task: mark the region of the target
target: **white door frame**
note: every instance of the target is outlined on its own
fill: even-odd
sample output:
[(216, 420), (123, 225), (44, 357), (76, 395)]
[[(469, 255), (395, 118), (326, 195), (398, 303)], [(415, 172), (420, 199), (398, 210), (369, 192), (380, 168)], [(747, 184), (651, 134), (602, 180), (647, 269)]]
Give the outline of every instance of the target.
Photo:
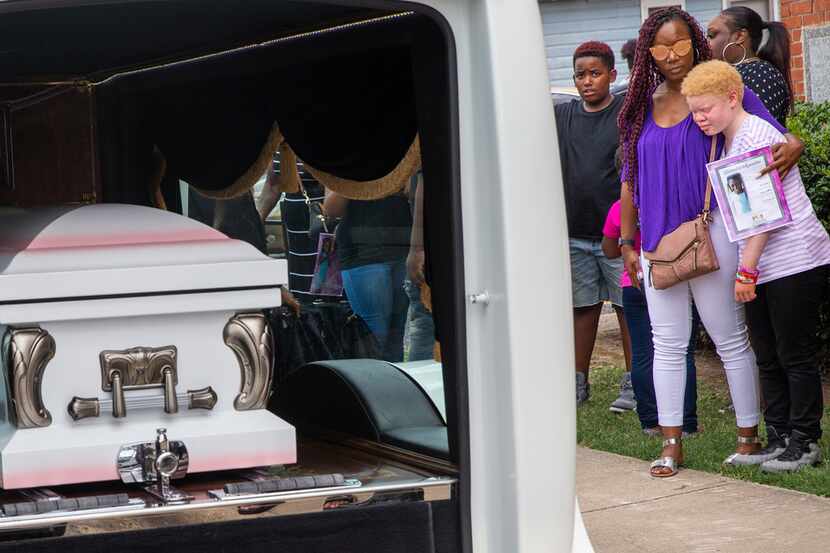
[[(780, 21), (781, 17), (780, 0), (768, 0), (770, 17), (772, 21)], [(729, 7), (733, 4), (732, 0), (722, 0), (722, 6), (724, 10)]]

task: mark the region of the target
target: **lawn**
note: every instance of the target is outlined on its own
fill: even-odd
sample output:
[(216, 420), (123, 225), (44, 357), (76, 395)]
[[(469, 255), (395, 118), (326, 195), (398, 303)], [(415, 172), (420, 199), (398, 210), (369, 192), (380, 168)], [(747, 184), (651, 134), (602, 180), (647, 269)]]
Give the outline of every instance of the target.
[[(710, 383), (698, 382), (698, 417), (702, 432), (692, 438), (684, 440), (684, 467), (723, 475), (728, 477), (781, 487), (823, 496), (830, 496), (830, 463), (804, 469), (800, 473), (775, 475), (762, 473), (757, 467), (726, 468), (721, 463), (734, 450), (735, 438), (735, 424), (734, 413), (725, 409), (729, 402), (727, 389), (721, 390)], [(591, 399), (578, 409), (577, 436), (578, 443), (590, 448), (650, 461), (658, 457), (661, 450), (660, 438), (649, 438), (641, 433), (639, 422), (635, 413), (616, 415), (608, 410), (608, 406), (616, 397), (622, 370), (615, 367), (600, 367), (591, 369)], [(830, 459), (830, 441), (824, 437), (820, 442), (824, 459)], [(826, 406), (823, 424), (825, 432), (830, 431), (830, 411)], [(762, 426), (761, 437), (765, 435)]]

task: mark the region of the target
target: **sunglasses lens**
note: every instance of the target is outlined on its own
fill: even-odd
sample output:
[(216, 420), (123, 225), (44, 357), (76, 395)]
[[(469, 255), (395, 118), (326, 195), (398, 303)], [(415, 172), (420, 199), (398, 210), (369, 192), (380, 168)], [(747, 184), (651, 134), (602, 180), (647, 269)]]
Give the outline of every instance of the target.
[(669, 48), (663, 45), (657, 45), (649, 49), (653, 57), (657, 61), (663, 61), (667, 59), (669, 55)]
[(692, 44), (691, 40), (683, 40), (678, 42), (673, 46), (673, 50), (677, 55), (682, 57), (686, 55), (690, 52), (692, 48)]

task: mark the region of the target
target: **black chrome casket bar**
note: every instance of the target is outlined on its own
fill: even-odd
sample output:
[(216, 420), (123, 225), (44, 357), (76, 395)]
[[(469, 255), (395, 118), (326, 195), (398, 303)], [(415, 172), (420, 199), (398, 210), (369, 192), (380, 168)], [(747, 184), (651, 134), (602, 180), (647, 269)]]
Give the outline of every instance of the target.
[[(4, 532), (46, 527), (83, 520), (92, 520), (100, 518), (109, 518), (148, 508), (147, 503), (141, 499), (128, 499), (125, 503), (108, 506), (86, 507), (93, 503), (96, 498), (63, 499), (59, 501), (50, 501), (54, 508), (43, 510), (48, 506), (43, 501), (27, 503), (6, 504), (2, 505), (4, 514), (0, 514), (0, 533)], [(5, 514), (7, 512), (27, 512), (32, 510), (36, 511), (32, 514)], [(35, 512), (39, 509), (44, 512)]]
[[(281, 498), (290, 497), (290, 493), (300, 493), (312, 490), (339, 493), (345, 490), (359, 488), (363, 485), (358, 479), (346, 479), (339, 475), (324, 475), (294, 478), (272, 479), (249, 482), (231, 483), (226, 484), (222, 490), (212, 490), (208, 492), (209, 496), (221, 501), (244, 498), (272, 498), (277, 496)], [(327, 486), (318, 485), (324, 481), (331, 484)]]
[[(210, 509), (264, 505), (284, 505), (289, 507), (293, 504), (303, 505), (303, 512), (321, 511), (334, 505), (371, 503), (375, 499), (394, 497), (416, 497), (420, 500), (431, 501), (451, 499), (457, 479), (449, 477), (430, 477), (421, 479), (364, 485), (357, 480), (345, 479), (343, 486), (257, 494), (225, 494), (223, 490), (212, 491), (207, 498), (196, 499), (186, 503), (165, 505), (148, 500), (130, 499), (128, 504), (114, 507), (80, 510), (55, 511), (32, 515), (14, 516), (0, 516), (0, 532), (29, 530), (64, 524), (99, 521), (121, 518), (127, 516), (131, 518), (193, 512)], [(277, 511), (275, 515), (283, 514)]]

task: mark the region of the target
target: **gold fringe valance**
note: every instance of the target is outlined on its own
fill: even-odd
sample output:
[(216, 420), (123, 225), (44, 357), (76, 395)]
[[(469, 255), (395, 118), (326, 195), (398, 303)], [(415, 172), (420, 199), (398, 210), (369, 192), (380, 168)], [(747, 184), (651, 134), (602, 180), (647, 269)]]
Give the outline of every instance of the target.
[(276, 121), (270, 132), (267, 140), (256, 159), (250, 167), (228, 187), (220, 190), (207, 190), (200, 188), (196, 182), (189, 183), (204, 196), (215, 199), (228, 199), (237, 197), (249, 191), (270, 166), (277, 151), (283, 142), (284, 138)]
[(357, 181), (341, 178), (315, 168), (304, 161), (304, 168), (319, 182), (326, 188), (346, 198), (354, 200), (376, 200), (392, 195), (400, 191), (408, 184), (409, 180), (421, 167), (421, 161), (419, 137), (417, 134), (403, 158), (391, 172), (380, 178), (368, 181)]
[[(421, 167), (421, 158), (419, 136), (417, 135), (399, 163), (385, 176), (369, 181), (357, 181), (339, 177), (318, 169), (304, 161), (304, 168), (324, 187), (346, 198), (356, 200), (376, 200), (395, 194), (405, 188), (411, 178)], [(297, 167), (297, 156), (286, 141), (275, 122), (264, 145), (256, 159), (249, 168), (228, 187), (218, 190), (207, 190), (199, 187), (197, 182), (190, 183), (201, 195), (215, 199), (228, 199), (237, 197), (247, 192), (269, 168), (278, 149), (281, 155), (281, 170), (278, 179), (279, 192), (296, 193), (300, 191), (300, 179)], [(155, 203), (158, 206), (160, 194), (158, 188), (166, 170), (163, 153), (156, 150), (156, 170), (149, 187)]]

